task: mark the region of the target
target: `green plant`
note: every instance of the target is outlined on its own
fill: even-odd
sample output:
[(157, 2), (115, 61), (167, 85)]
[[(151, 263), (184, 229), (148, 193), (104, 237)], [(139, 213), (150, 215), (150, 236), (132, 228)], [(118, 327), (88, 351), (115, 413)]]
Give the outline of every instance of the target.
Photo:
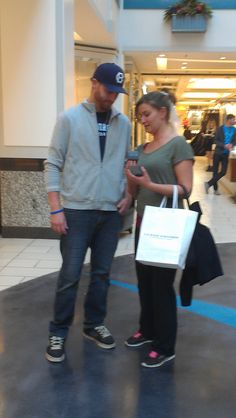
[(165, 21), (169, 21), (171, 19), (172, 15), (183, 16), (194, 16), (200, 14), (206, 17), (211, 17), (212, 15), (212, 11), (211, 7), (204, 3), (196, 0), (182, 0), (166, 9), (164, 13), (164, 19)]

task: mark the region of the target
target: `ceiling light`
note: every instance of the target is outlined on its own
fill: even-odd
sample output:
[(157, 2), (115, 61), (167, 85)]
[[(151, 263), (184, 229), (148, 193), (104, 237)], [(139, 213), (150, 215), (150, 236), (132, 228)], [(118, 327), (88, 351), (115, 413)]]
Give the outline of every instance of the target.
[(159, 57), (165, 57), (167, 55), (163, 54), (159, 54)]
[(190, 79), (190, 80), (187, 86), (188, 89), (236, 89), (236, 79), (223, 78), (219, 78), (215, 77), (209, 78), (205, 77), (207, 78), (200, 78), (198, 79), (194, 78)]
[(182, 100), (178, 103), (181, 105), (191, 105), (204, 106), (209, 104), (209, 101), (200, 101), (199, 100), (191, 101), (193, 100), (189, 101), (186, 100), (182, 101)]
[(155, 82), (153, 81), (145, 81), (145, 85), (148, 86), (155, 86)]
[(75, 42), (76, 41), (82, 41), (83, 39), (77, 32), (73, 32)]
[(189, 98), (196, 99), (214, 99), (219, 97), (219, 94), (214, 92), (187, 92), (182, 95), (183, 98), (186, 98), (191, 99)]
[(225, 60), (226, 58), (227, 57), (223, 56), (219, 58), (222, 60)]
[(186, 69), (188, 67), (184, 66), (181, 66), (181, 69)]
[(165, 57), (160, 57), (160, 56), (156, 58), (156, 62), (158, 70), (166, 70), (167, 68), (167, 58)]
[(183, 62), (182, 65), (187, 65), (188, 63), (187, 62)]

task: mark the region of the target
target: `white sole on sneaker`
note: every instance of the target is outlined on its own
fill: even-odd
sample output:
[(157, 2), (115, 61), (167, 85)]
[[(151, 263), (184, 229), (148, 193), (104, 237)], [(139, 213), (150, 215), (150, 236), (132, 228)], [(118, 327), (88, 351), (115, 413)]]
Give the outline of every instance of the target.
[(138, 344), (130, 344), (126, 341), (123, 343), (128, 347), (132, 347), (130, 348), (135, 347), (133, 348), (141, 346), (145, 344), (150, 343), (153, 341), (151, 340), (145, 340), (145, 341), (137, 343)]
[(167, 357), (164, 359), (163, 360), (163, 361), (157, 364), (150, 365), (146, 363), (145, 362), (145, 361), (141, 363), (142, 366), (148, 368), (156, 368), (161, 366), (165, 363), (175, 358), (175, 353), (174, 355)]
[(48, 361), (54, 363), (59, 363), (64, 361), (65, 359), (65, 354), (64, 354), (60, 357), (53, 357), (51, 356), (47, 353), (45, 353), (45, 356)]
[(91, 336), (89, 336), (83, 332), (83, 336), (88, 339), (96, 343), (96, 345), (100, 347), (100, 348), (109, 349), (115, 348), (116, 346), (115, 342), (111, 344), (107, 345), (109, 344), (103, 344), (103, 343), (99, 341), (95, 338)]

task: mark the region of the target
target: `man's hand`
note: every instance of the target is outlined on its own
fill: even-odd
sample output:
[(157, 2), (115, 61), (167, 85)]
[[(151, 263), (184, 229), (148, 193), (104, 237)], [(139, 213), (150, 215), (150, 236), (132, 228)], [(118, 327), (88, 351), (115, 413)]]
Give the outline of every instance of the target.
[(50, 216), (51, 227), (54, 232), (60, 235), (68, 233), (67, 232), (67, 230), (68, 228), (64, 212), (59, 212), (61, 213), (54, 214)]
[(117, 207), (118, 211), (120, 215), (125, 215), (125, 214), (128, 210), (132, 203), (133, 199), (131, 195), (129, 194), (127, 194), (126, 197), (125, 197), (118, 202)]
[(233, 148), (232, 144), (230, 143), (228, 144), (226, 144), (225, 147), (227, 150), (231, 151)]

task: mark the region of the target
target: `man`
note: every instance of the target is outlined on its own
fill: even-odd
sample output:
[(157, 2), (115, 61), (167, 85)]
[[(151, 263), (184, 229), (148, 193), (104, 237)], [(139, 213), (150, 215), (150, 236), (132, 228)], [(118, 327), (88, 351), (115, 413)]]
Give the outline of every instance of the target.
[(45, 163), (45, 174), (49, 205), (51, 210), (50, 216), (52, 230), (61, 235), (60, 247), (63, 261), (59, 274), (54, 306), (54, 317), (49, 326), (49, 342), (46, 352), (46, 358), (51, 362), (62, 362), (65, 357), (65, 343), (69, 328), (73, 320), (76, 297), (79, 279), (87, 249), (91, 248), (91, 272), (90, 281), (84, 304), (84, 314), (83, 335), (87, 338), (95, 341), (98, 346), (107, 349), (115, 348), (115, 342), (111, 334), (104, 324), (106, 313), (109, 276), (112, 261), (117, 245), (119, 235), (122, 225), (122, 218), (131, 204), (131, 198), (125, 190), (124, 165), (127, 153), (130, 146), (131, 129), (129, 120), (112, 106), (119, 93), (126, 93), (123, 87), (124, 79), (124, 72), (119, 66), (113, 63), (104, 63), (97, 67), (91, 79), (91, 90), (89, 98), (82, 103), (62, 113), (58, 119), (54, 131), (47, 161)]
[(227, 114), (225, 125), (220, 126), (216, 133), (215, 141), (216, 147), (214, 152), (213, 161), (213, 175), (212, 179), (204, 183), (206, 193), (208, 193), (209, 188), (213, 185), (215, 195), (220, 195), (217, 182), (226, 174), (228, 164), (229, 154), (233, 147), (236, 143), (236, 130), (233, 125), (235, 125), (235, 116), (232, 114)]

